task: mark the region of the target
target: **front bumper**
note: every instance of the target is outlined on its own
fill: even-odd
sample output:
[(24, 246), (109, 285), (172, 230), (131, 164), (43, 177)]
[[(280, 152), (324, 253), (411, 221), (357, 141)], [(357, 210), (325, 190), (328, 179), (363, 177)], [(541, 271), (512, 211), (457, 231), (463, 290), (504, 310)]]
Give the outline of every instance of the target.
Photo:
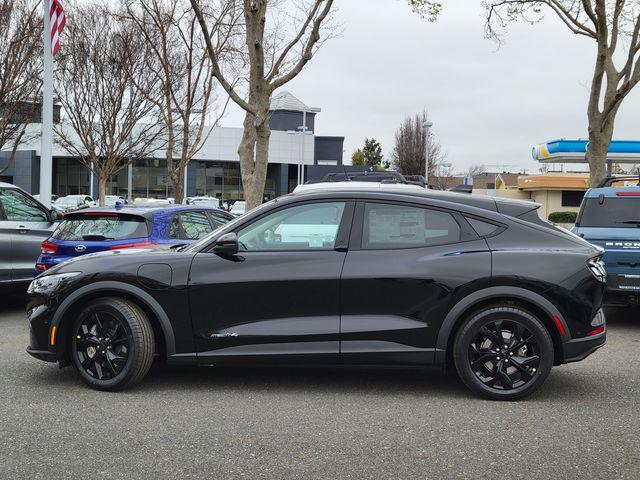
[(53, 311), (47, 303), (33, 304), (31, 301), (27, 309), (27, 318), (29, 326), (29, 344), (26, 350), (28, 354), (40, 360), (51, 362), (55, 362), (59, 360), (55, 345), (50, 345), (51, 333), (51, 322), (53, 315)]

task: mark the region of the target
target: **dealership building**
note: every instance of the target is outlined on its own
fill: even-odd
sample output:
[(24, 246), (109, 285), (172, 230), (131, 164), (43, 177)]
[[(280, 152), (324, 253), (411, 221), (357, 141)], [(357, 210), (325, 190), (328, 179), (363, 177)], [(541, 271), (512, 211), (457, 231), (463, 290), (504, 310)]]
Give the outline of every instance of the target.
[[(316, 136), (316, 123), (321, 109), (309, 107), (288, 92), (281, 92), (272, 98), (270, 113), (271, 134), (269, 148), (269, 162), (264, 196), (271, 198), (288, 193), (299, 183), (325, 169), (343, 165), (343, 136)], [(243, 193), (237, 149), (242, 138), (243, 128), (214, 127), (200, 150), (189, 164), (186, 177), (187, 196), (206, 195), (231, 200), (243, 199)], [(141, 197), (164, 198), (173, 196), (170, 182), (167, 175), (165, 155), (164, 151), (158, 151), (148, 158), (138, 161), (111, 178), (107, 186), (107, 194), (133, 198)], [(97, 178), (93, 179), (92, 185), (90, 172), (77, 157), (72, 156), (61, 146), (54, 143), (53, 158), (52, 193), (59, 196), (98, 193)], [(39, 123), (31, 123), (28, 127), (28, 140), (21, 145), (12, 163), (0, 176), (0, 181), (12, 183), (34, 194), (39, 193), (40, 139), (39, 134), (41, 127)], [(0, 170), (7, 160), (8, 153), (0, 151)], [(60, 111), (57, 105), (53, 121), (60, 122)], [(62, 121), (60, 128), (71, 128)]]

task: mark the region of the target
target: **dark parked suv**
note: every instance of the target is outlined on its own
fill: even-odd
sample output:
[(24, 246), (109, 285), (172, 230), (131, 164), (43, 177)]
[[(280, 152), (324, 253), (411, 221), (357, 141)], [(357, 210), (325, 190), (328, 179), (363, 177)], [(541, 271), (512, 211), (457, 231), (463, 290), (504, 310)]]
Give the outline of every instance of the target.
[(414, 189), (331, 189), (325, 185), (319, 191), (282, 196), (233, 221), (193, 245), (172, 250), (132, 249), (83, 256), (46, 271), (31, 283), (28, 313), (31, 334), (28, 352), (37, 358), (75, 367), (86, 384), (101, 390), (123, 389), (141, 381), (156, 355), (173, 364), (317, 364), (454, 365), (464, 383), (478, 394), (494, 399), (517, 399), (533, 393), (543, 383), (553, 366), (583, 359), (605, 343), (605, 322), (600, 306), (606, 279), (601, 260), (602, 250), (567, 232), (517, 218), (536, 208), (529, 203), (499, 204), (453, 193)]

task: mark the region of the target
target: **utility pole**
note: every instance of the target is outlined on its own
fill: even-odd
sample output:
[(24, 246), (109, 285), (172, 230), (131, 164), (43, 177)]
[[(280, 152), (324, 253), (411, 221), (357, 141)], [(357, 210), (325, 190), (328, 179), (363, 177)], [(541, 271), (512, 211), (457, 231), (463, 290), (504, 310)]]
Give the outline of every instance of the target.
[(425, 183), (428, 189), (429, 181), (429, 174), (430, 140), (429, 142), (430, 129), (433, 125), (433, 122), (425, 121), (423, 124), (424, 129), (425, 147)]

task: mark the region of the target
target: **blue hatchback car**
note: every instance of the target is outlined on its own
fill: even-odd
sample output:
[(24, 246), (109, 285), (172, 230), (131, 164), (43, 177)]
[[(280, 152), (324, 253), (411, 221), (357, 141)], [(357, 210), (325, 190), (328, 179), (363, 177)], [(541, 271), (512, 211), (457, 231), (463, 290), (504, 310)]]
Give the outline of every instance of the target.
[(193, 206), (175, 206), (163, 208), (93, 208), (67, 214), (49, 239), (42, 242), (40, 255), (36, 264), (36, 271), (40, 273), (64, 261), (82, 255), (109, 250), (160, 245), (169, 246), (194, 242), (236, 217), (222, 210), (211, 207)]
[(573, 232), (591, 243), (604, 248), (605, 252), (603, 257), (607, 274), (607, 290), (605, 298), (605, 304), (627, 306), (640, 304), (640, 186), (632, 186), (616, 187), (609, 186), (601, 188), (593, 188), (587, 191), (582, 203)]

